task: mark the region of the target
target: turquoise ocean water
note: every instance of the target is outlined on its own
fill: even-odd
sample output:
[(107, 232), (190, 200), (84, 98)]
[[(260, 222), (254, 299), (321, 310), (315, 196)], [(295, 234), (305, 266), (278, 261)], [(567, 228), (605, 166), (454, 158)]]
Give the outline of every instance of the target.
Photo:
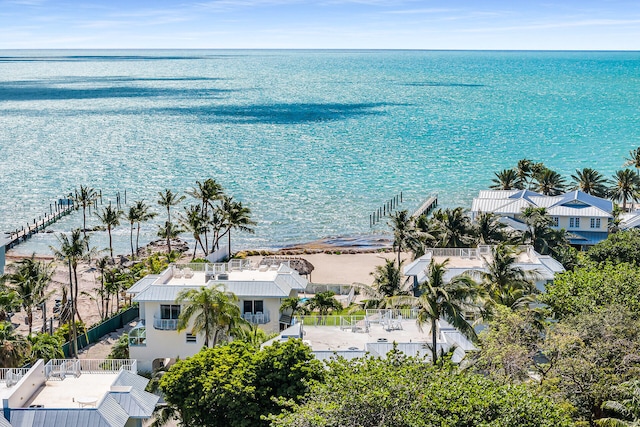
[[(49, 210), (49, 203), (83, 183), (103, 190), (105, 200), (126, 189), (128, 201), (141, 197), (155, 204), (157, 192), (167, 187), (183, 192), (199, 179), (216, 178), (230, 193), (250, 207), (258, 224), (255, 235), (235, 235), (234, 248), (283, 246), (333, 236), (370, 236), (369, 213), (402, 190), (405, 209), (415, 209), (429, 193), (438, 192), (443, 206), (470, 205), (472, 197), (489, 184), (493, 172), (512, 165), (523, 156), (541, 162), (566, 175), (581, 167), (594, 167), (609, 176), (620, 167), (630, 149), (640, 146), (640, 52), (308, 51), (125, 51), (0, 51), (0, 231), (8, 231)], [(17, 248), (20, 252), (43, 251), (56, 240), (46, 233)], [(67, 230), (80, 224), (80, 213), (57, 224), (52, 230)], [(122, 252), (128, 247), (128, 229), (123, 225), (115, 237)], [(143, 231), (145, 241), (153, 238), (156, 226), (149, 224)], [(97, 233), (96, 244), (104, 247), (104, 238)]]

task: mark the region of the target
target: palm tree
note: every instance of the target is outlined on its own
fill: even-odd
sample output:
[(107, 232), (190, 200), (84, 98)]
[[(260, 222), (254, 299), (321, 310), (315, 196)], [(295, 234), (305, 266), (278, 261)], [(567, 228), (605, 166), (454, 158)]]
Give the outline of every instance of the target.
[(33, 363), (40, 359), (44, 359), (45, 364), (52, 359), (62, 359), (65, 357), (58, 337), (44, 333), (39, 333), (41, 334), (29, 335), (27, 338), (30, 344), (30, 361)]
[(219, 237), (221, 237), (228, 233), (228, 255), (231, 259), (231, 230), (234, 229), (250, 233), (254, 233), (252, 226), (256, 224), (255, 222), (250, 219), (251, 212), (249, 208), (243, 206), (241, 202), (237, 201), (234, 201), (232, 197), (225, 197), (222, 201), (222, 210), (224, 213), (224, 222), (226, 229), (224, 233)]
[[(203, 182), (196, 181), (196, 187), (186, 193), (201, 201), (202, 214), (205, 218), (209, 219), (209, 210), (215, 211), (214, 201), (221, 200), (224, 193), (223, 188), (220, 184), (213, 179), (209, 178)], [(204, 244), (208, 249), (208, 231), (206, 228), (204, 232), (205, 240)], [(207, 253), (205, 250), (205, 256)]]
[(176, 298), (176, 302), (182, 304), (183, 308), (179, 316), (178, 327), (179, 331), (185, 330), (192, 323), (192, 334), (198, 334), (203, 332), (205, 336), (205, 347), (209, 347), (210, 341), (215, 347), (219, 332), (230, 329), (236, 325), (243, 322), (237, 302), (237, 297), (233, 294), (225, 291), (224, 285), (219, 284), (212, 287), (203, 286), (198, 289), (193, 289), (181, 291)]
[(87, 186), (80, 185), (79, 191), (76, 191), (75, 200), (82, 208), (83, 212), (83, 233), (86, 238), (86, 208), (91, 206), (97, 198), (98, 196), (94, 188)]
[(0, 281), (0, 322), (7, 320), (7, 313), (16, 311), (20, 309), (22, 302), (19, 297), (17, 292), (5, 288), (3, 283)]
[(130, 238), (131, 258), (133, 259), (135, 255), (134, 252), (133, 236), (134, 228), (135, 224), (139, 221), (139, 215), (140, 213), (135, 204), (130, 206), (126, 216), (127, 221), (129, 221), (130, 225)]
[(163, 239), (166, 239), (167, 243), (167, 252), (168, 254), (172, 253), (171, 240), (176, 239), (182, 231), (178, 226), (171, 222), (167, 221), (163, 226), (158, 225), (158, 236)]
[(385, 264), (376, 266), (375, 270), (370, 274), (374, 277), (373, 286), (382, 297), (388, 297), (406, 294), (409, 294), (403, 287), (403, 276), (401, 272), (402, 262), (397, 268), (393, 260), (385, 260)]
[(157, 216), (157, 212), (149, 212), (150, 206), (145, 203), (144, 200), (139, 200), (134, 202), (134, 206), (137, 212), (137, 216), (136, 247), (136, 254), (140, 253), (139, 252), (139, 241), (140, 229), (141, 223), (146, 222), (151, 220)]
[(394, 250), (397, 250), (397, 257), (398, 267), (401, 263), (401, 253), (410, 247), (415, 247), (419, 237), (417, 229), (415, 227), (414, 220), (409, 214), (407, 210), (400, 210), (391, 215), (389, 225), (392, 229), (394, 238), (393, 245)]
[(207, 256), (207, 251), (201, 239), (201, 235), (207, 230), (207, 222), (200, 205), (191, 205), (188, 207), (184, 207), (184, 215), (180, 215), (179, 220), (181, 226), (187, 231), (191, 232), (195, 241), (192, 259), (195, 259), (198, 245), (202, 248), (203, 253)]
[(72, 356), (77, 355), (76, 342), (76, 324), (75, 320), (76, 316), (80, 319), (79, 313), (77, 311), (78, 285), (77, 267), (79, 262), (86, 260), (90, 260), (95, 251), (94, 249), (89, 247), (89, 236), (82, 236), (81, 229), (74, 229), (69, 237), (65, 234), (61, 234), (57, 236), (60, 247), (58, 248), (51, 246), (50, 247), (55, 257), (68, 263), (69, 269), (71, 308), (71, 315), (69, 319), (69, 328), (71, 336), (71, 343), (70, 351)]
[(491, 259), (484, 258), (486, 266), (486, 271), (482, 271), (478, 273), (481, 280), (481, 284), (493, 302), (515, 309), (522, 308), (528, 308), (529, 303), (533, 301), (533, 296), (536, 290), (533, 280), (535, 277), (535, 273), (525, 271), (516, 265), (517, 259), (517, 249), (513, 246), (500, 244), (491, 248)]
[(179, 204), (185, 199), (184, 195), (179, 196), (171, 191), (170, 189), (165, 189), (164, 192), (159, 192), (159, 198), (157, 202), (159, 205), (165, 207), (167, 211), (167, 220), (164, 228), (165, 232), (163, 234), (167, 241), (168, 252), (171, 252), (170, 239), (175, 238), (179, 232), (173, 233), (176, 229), (171, 222), (171, 207)]
[(97, 212), (96, 211), (96, 215), (99, 219), (107, 228), (109, 239), (109, 243), (110, 255), (113, 260), (113, 255), (112, 232), (111, 234), (112, 229), (120, 225), (120, 220), (124, 212), (113, 207), (110, 203), (106, 208), (103, 209), (101, 213)]
[(308, 307), (311, 311), (317, 310), (321, 318), (327, 315), (332, 311), (338, 311), (343, 308), (341, 304), (334, 298), (335, 293), (331, 291), (316, 293), (307, 303)]
[(536, 251), (542, 254), (547, 254), (552, 243), (550, 240), (551, 228), (553, 221), (548, 215), (545, 207), (528, 207), (523, 210), (522, 218), (527, 226), (527, 231), (524, 232), (523, 237), (523, 243), (532, 245)]
[(640, 177), (627, 168), (622, 170), (618, 170), (613, 177), (614, 179), (614, 185), (610, 190), (610, 196), (614, 200), (623, 202), (622, 210), (626, 210), (626, 204), (628, 200), (637, 201), (640, 196), (638, 192), (640, 184)]
[(477, 336), (473, 328), (465, 319), (465, 313), (476, 314), (480, 313), (482, 298), (482, 290), (468, 275), (462, 275), (452, 278), (448, 283), (444, 279), (448, 259), (441, 263), (437, 263), (432, 260), (428, 270), (427, 279), (420, 287), (421, 294), (417, 297), (411, 296), (399, 296), (390, 298), (390, 304), (394, 306), (404, 306), (409, 305), (418, 309), (417, 320), (418, 327), (422, 332), (422, 328), (425, 323), (430, 323), (431, 329), (431, 343), (432, 361), (435, 366), (437, 362), (437, 336), (438, 320), (443, 319), (456, 328), (465, 336), (472, 340), (476, 340)]
[(371, 286), (360, 283), (354, 283), (353, 286), (370, 298), (363, 300), (361, 304), (355, 306), (350, 310), (355, 311), (364, 308), (381, 308), (385, 306), (389, 297), (404, 295), (410, 295), (410, 291), (404, 286), (407, 282), (403, 283), (401, 269), (395, 265), (395, 261), (391, 259), (387, 259), (384, 264), (376, 266), (374, 271), (370, 273), (375, 278)]
[(519, 160), (516, 167), (516, 173), (523, 186), (523, 188), (528, 187), (529, 181), (531, 177), (533, 170), (532, 171), (533, 162), (528, 159), (524, 158)]
[(477, 244), (482, 245), (489, 245), (503, 242), (509, 238), (507, 230), (507, 225), (501, 222), (500, 221), (500, 217), (494, 213), (490, 212), (480, 212), (475, 219), (474, 226)]
[(304, 315), (310, 313), (307, 307), (304, 303), (300, 298), (294, 297), (291, 297), (283, 299), (279, 309), (280, 313), (290, 312), (291, 317), (295, 316), (296, 314), (300, 315)]
[(552, 170), (544, 168), (546, 169), (534, 175), (534, 190), (548, 196), (555, 196), (563, 193), (565, 186), (564, 178), (558, 173)]
[(636, 170), (637, 174), (639, 174), (640, 172), (640, 147), (634, 149), (629, 152), (629, 157), (624, 159), (626, 160), (624, 164), (623, 163), (623, 167), (629, 166), (633, 166)]
[(5, 367), (17, 367), (21, 365), (25, 356), (29, 354), (29, 343), (24, 336), (16, 333), (11, 324), (12, 323), (4, 321), (6, 322), (0, 322), (0, 366)]
[[(28, 333), (30, 336), (32, 332), (33, 316), (33, 309), (42, 303), (46, 299), (45, 292), (51, 281), (53, 273), (53, 267), (51, 263), (46, 263), (35, 260), (35, 253), (29, 258), (18, 261), (16, 271), (13, 273), (4, 275), (1, 280), (9, 285), (7, 286), (17, 293), (22, 302), (21, 304), (27, 315), (28, 327)], [(44, 321), (46, 325), (46, 317)]]
[(492, 179), (493, 184), (489, 186), (492, 189), (502, 190), (506, 190), (523, 189), (524, 187), (522, 179), (518, 175), (517, 171), (510, 169), (504, 169), (503, 171), (493, 173), (497, 177)]
[(100, 288), (98, 289), (98, 293), (101, 299), (100, 311), (101, 317), (104, 320), (107, 316), (107, 308), (105, 305), (106, 298), (105, 297), (106, 294), (105, 289), (105, 276), (107, 269), (110, 265), (110, 259), (108, 256), (104, 256), (96, 261), (96, 267), (100, 273)]
[(157, 203), (161, 206), (165, 207), (167, 211), (167, 221), (171, 223), (171, 218), (170, 214), (172, 206), (175, 206), (182, 202), (186, 197), (183, 195), (178, 196), (178, 194), (174, 193), (169, 189), (165, 189), (164, 192), (159, 192), (159, 198)]
[(619, 388), (621, 389), (623, 398), (616, 401), (604, 401), (601, 408), (619, 416), (618, 418), (608, 417), (594, 420), (595, 425), (602, 427), (636, 427), (640, 426), (640, 380), (634, 379), (621, 384)]
[(432, 220), (433, 233), (437, 241), (437, 247), (452, 248), (467, 247), (473, 239), (473, 228), (470, 219), (461, 206), (453, 209), (438, 209), (433, 214)]
[(584, 168), (581, 170), (577, 169), (575, 174), (571, 175), (574, 185), (571, 189), (575, 190), (579, 190), (598, 197), (606, 197), (607, 193), (607, 179), (597, 171), (591, 168)]

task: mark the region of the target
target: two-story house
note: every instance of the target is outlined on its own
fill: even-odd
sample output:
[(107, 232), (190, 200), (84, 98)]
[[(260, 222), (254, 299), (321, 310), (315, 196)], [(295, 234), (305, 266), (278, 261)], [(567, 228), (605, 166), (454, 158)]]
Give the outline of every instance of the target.
[(503, 222), (515, 229), (525, 230), (526, 226), (522, 218), (522, 214), (525, 209), (531, 207), (536, 208), (543, 207), (552, 220), (552, 228), (567, 230), (570, 244), (583, 247), (591, 246), (607, 238), (609, 221), (613, 219), (613, 203), (609, 200), (590, 195), (579, 190), (573, 191), (557, 196), (547, 196), (528, 190), (483, 190), (473, 201), (471, 211), (472, 219), (475, 219), (480, 212), (492, 212), (502, 217)]
[(278, 332), (290, 325), (290, 318), (280, 319), (280, 305), (285, 298), (295, 297), (306, 288), (307, 280), (303, 278), (284, 261), (280, 264), (255, 266), (247, 260), (232, 260), (228, 263), (204, 263), (180, 265), (172, 265), (159, 275), (149, 275), (139, 281), (127, 291), (140, 306), (140, 321), (129, 333), (130, 357), (138, 360), (140, 369), (151, 370), (154, 359), (163, 359), (184, 358), (196, 354), (204, 344), (204, 334), (193, 334), (191, 328), (181, 331), (177, 331), (178, 321), (182, 307), (176, 299), (181, 291), (222, 284), (228, 293), (232, 293), (237, 297), (242, 317), (249, 322), (257, 325), (266, 332)]

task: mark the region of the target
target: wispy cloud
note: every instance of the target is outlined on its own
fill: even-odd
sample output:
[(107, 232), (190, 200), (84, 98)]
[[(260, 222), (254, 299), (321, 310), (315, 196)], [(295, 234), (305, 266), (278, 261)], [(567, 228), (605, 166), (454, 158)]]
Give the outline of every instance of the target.
[(382, 13), (388, 14), (399, 15), (403, 15), (426, 14), (433, 14), (452, 13), (461, 11), (458, 9), (433, 8), (432, 8), (425, 8), (421, 9), (411, 9), (395, 10), (383, 11)]
[(535, 30), (548, 29), (571, 28), (581, 27), (626, 26), (640, 24), (640, 19), (628, 19), (624, 20), (620, 19), (591, 19), (587, 20), (570, 21), (554, 22), (543, 22), (512, 26), (481, 27), (460, 29), (459, 32), (505, 32), (517, 30)]

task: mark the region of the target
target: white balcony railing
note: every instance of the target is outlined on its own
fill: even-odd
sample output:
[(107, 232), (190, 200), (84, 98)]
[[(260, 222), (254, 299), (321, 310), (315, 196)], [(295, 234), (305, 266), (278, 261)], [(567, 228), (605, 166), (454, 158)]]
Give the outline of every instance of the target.
[(270, 323), (270, 313), (271, 312), (267, 311), (265, 312), (251, 313), (247, 312), (242, 315), (243, 318), (250, 323), (257, 324), (266, 324)]
[(45, 366), (45, 375), (48, 380), (56, 378), (62, 380), (68, 376), (79, 377), (82, 373), (91, 374), (102, 374), (115, 373), (126, 370), (137, 373), (137, 360), (133, 359), (80, 359), (76, 360), (66, 359), (51, 359)]
[(165, 319), (159, 318), (154, 316), (154, 318), (153, 325), (155, 329), (160, 330), (177, 330), (178, 320), (179, 319)]

